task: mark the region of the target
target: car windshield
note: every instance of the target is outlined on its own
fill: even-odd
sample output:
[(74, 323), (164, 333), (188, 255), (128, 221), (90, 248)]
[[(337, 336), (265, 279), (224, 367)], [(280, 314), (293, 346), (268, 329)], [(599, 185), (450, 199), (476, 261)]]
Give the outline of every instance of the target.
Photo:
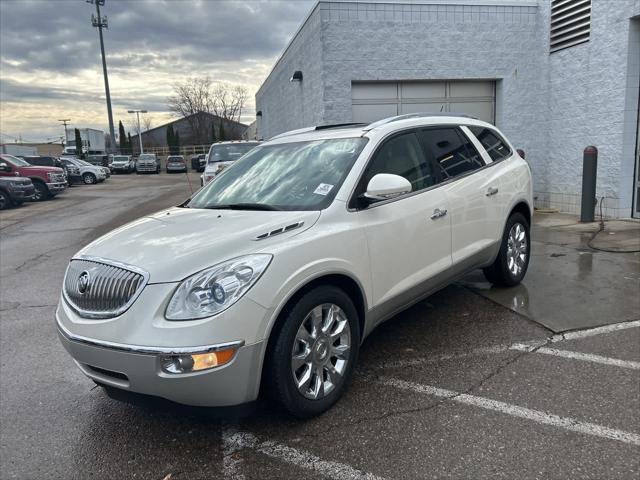
[(153, 160), (155, 159), (155, 155), (153, 154), (142, 154), (137, 158), (140, 160)]
[(128, 161), (128, 157), (126, 156), (114, 156), (113, 159), (114, 162), (124, 162)]
[(346, 138), (267, 145), (257, 147), (223, 172), (193, 197), (187, 206), (194, 208), (217, 208), (283, 210), (319, 210), (325, 208), (330, 204), (356, 159), (368, 140), (364, 138)]
[(8, 155), (4, 155), (1, 157), (3, 161), (4, 160), (8, 161), (14, 165), (15, 166), (20, 166), (22, 167), (27, 166), (31, 166), (29, 163), (22, 159), (14, 156)]
[(88, 166), (92, 166), (94, 165), (86, 161), (82, 160), (77, 160), (75, 161), (81, 165)]
[(183, 161), (183, 157), (179, 156), (172, 156), (167, 158), (167, 161), (174, 162), (179, 162)]
[(249, 151), (259, 144), (256, 143), (241, 143), (237, 144), (217, 144), (212, 145), (209, 152), (208, 163), (234, 161), (240, 158)]

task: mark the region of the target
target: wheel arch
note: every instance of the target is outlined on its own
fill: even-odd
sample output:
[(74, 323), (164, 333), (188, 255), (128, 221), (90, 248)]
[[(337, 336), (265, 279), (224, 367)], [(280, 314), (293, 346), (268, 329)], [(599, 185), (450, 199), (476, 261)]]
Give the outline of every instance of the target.
[(532, 220), (532, 211), (528, 203), (523, 200), (518, 201), (511, 209), (507, 218), (508, 218), (515, 213), (521, 213), (529, 223), (529, 226), (531, 226)]
[(262, 357), (262, 363), (260, 367), (260, 374), (259, 387), (262, 391), (265, 384), (265, 369), (270, 361), (269, 356), (272, 350), (278, 332), (283, 323), (285, 315), (292, 306), (304, 295), (315, 288), (325, 285), (335, 286), (341, 289), (351, 298), (358, 313), (358, 319), (361, 335), (361, 342), (364, 331), (367, 306), (367, 300), (363, 287), (359, 281), (350, 275), (343, 272), (336, 272), (330, 273), (326, 272), (314, 277), (308, 279), (294, 290), (292, 292), (273, 315), (274, 319), (269, 326), (265, 334), (265, 345)]

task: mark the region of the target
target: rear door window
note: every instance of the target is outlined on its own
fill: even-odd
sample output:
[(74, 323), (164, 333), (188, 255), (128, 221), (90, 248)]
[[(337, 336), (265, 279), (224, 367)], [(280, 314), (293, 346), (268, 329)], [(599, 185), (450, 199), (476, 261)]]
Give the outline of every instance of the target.
[(508, 157), (512, 154), (511, 150), (508, 145), (497, 132), (489, 128), (474, 126), (468, 126), (469, 130), (473, 133), (485, 149), (494, 162), (502, 160)]
[(427, 128), (420, 132), (426, 152), (432, 159), (437, 167), (443, 181), (463, 175), (483, 167), (485, 164), (477, 150), (473, 146), (466, 136), (456, 127)]

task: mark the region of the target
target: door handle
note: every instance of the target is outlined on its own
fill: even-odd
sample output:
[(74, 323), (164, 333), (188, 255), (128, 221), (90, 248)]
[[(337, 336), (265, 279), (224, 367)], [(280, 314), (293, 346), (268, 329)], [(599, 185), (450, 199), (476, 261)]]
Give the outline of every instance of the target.
[(498, 193), (498, 188), (494, 187), (489, 187), (487, 190), (486, 195), (487, 197), (492, 196)]
[(446, 216), (447, 212), (447, 210), (446, 209), (442, 209), (436, 208), (430, 218), (433, 220)]

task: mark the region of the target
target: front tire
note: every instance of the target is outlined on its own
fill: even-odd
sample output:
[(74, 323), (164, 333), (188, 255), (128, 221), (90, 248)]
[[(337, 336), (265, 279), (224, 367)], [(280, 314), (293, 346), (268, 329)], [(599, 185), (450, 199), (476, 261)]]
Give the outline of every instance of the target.
[(34, 194), (34, 201), (43, 201), (49, 198), (50, 194), (48, 189), (46, 185), (39, 181), (34, 181), (33, 183), (35, 191)]
[(91, 173), (86, 173), (82, 175), (83, 181), (83, 182), (88, 185), (97, 183), (97, 179), (95, 175)]
[(503, 235), (498, 255), (493, 264), (482, 271), (488, 281), (496, 285), (508, 287), (517, 285), (521, 282), (527, 272), (530, 256), (530, 230), (529, 223), (525, 217), (520, 213), (516, 212), (511, 215), (507, 221)]
[(3, 210), (9, 208), (12, 204), (12, 202), (8, 194), (2, 191), (0, 191), (0, 210)]
[(307, 418), (319, 415), (334, 405), (346, 390), (357, 361), (360, 342), (360, 330), (357, 311), (352, 301), (346, 293), (334, 286), (321, 286), (310, 291), (303, 296), (290, 308), (283, 312), (284, 320), (279, 329), (274, 333), (276, 337), (267, 361), (268, 385), (272, 398), (291, 414), (300, 418)]

